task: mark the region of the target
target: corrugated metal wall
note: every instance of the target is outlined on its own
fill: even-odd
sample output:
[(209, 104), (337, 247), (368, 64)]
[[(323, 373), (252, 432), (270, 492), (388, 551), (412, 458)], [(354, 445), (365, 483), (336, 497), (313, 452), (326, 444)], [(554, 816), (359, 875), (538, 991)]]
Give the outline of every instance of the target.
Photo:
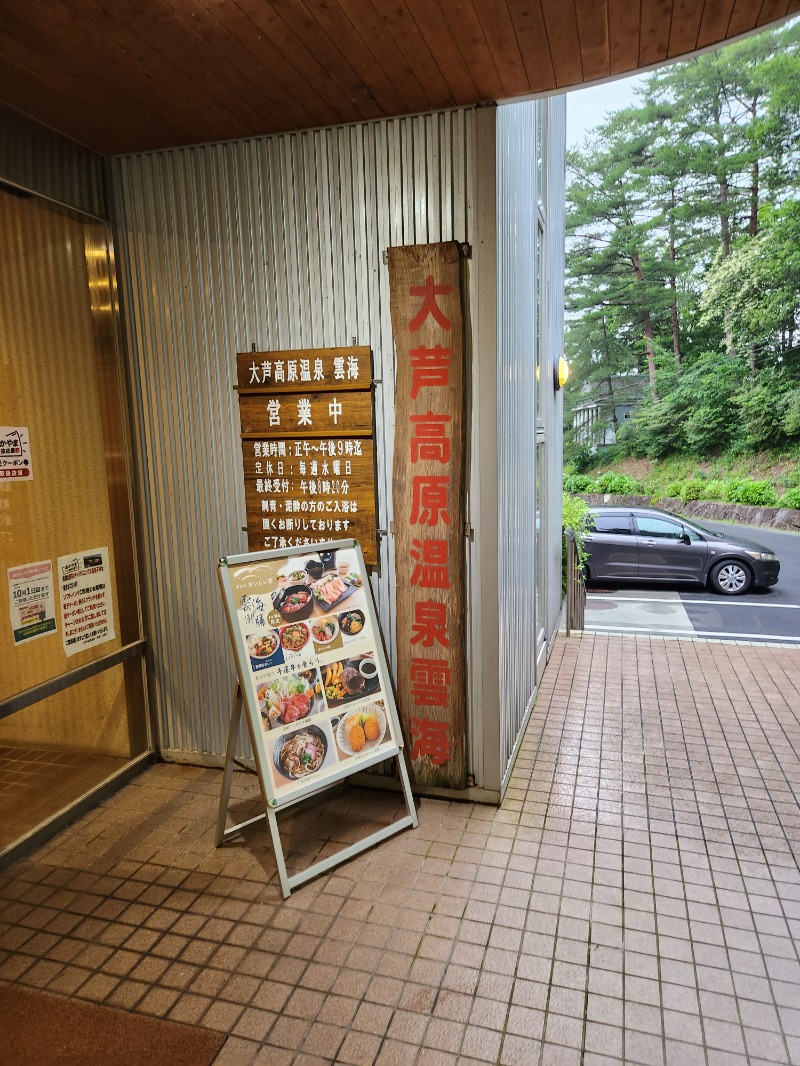
[(506, 771), (526, 708), (535, 688), (535, 473), (536, 447), (534, 338), (536, 334), (535, 301), (536, 167), (536, 103), (530, 102), (497, 108), (497, 265), (498, 287), (497, 337), (498, 501), (498, 556), (500, 685), (501, 773)]
[[(234, 676), (215, 573), (218, 557), (246, 549), (237, 403), (232, 388), (237, 350), (371, 344), (378, 379), (376, 435), (380, 524), (389, 524), (394, 365), (384, 248), (392, 245), (450, 240), (472, 241), (475, 111), (460, 111), (119, 158), (112, 163), (118, 254), (136, 404), (134, 416), (147, 566), (149, 630), (153, 646), (152, 681), (164, 748), (174, 752), (223, 754)], [(391, 539), (382, 540), (380, 577), (374, 584), (384, 635), (393, 634), (393, 559)]]
[[(545, 316), (543, 335), (543, 380), (550, 382), (559, 357), (564, 354), (564, 300), (566, 184), (566, 118), (567, 96), (563, 94), (547, 99), (547, 146), (545, 156), (547, 235), (545, 250)], [(547, 591), (548, 634), (552, 644), (557, 628), (562, 606), (560, 577), (561, 569), (563, 454), (563, 390), (555, 393), (550, 390), (551, 399), (546, 408), (547, 456), (546, 480), (548, 505), (546, 520), (548, 569), (551, 576)]]
[[(556, 629), (560, 608), (560, 521), (561, 469), (561, 401), (552, 388), (554, 360), (562, 353), (563, 316), (564, 164), (565, 109), (563, 97), (538, 103), (533, 101), (501, 106), (497, 109), (497, 283), (498, 553), (500, 689), (500, 768), (505, 776), (537, 685), (535, 604), (537, 583), (546, 581), (545, 629), (549, 640)], [(536, 278), (537, 199), (542, 196), (544, 229), (540, 383), (536, 383), (535, 346), (537, 333)], [(544, 514), (541, 532), (545, 539), (543, 556), (536, 556), (536, 478), (540, 476)], [(537, 120), (544, 124), (544, 189), (539, 191), (536, 161)], [(536, 388), (540, 390), (540, 408), (546, 469), (537, 472)], [(545, 574), (537, 573), (537, 557), (545, 560)]]

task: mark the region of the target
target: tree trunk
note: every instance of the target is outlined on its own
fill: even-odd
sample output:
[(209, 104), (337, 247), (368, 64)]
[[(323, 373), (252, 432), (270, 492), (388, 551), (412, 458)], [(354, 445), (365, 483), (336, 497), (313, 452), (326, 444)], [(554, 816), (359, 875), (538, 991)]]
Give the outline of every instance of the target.
[[(756, 235), (758, 231), (759, 182), (759, 161), (757, 157), (752, 164), (752, 178), (750, 192), (750, 209), (749, 234), (751, 237)], [(757, 115), (758, 95), (754, 95), (750, 111), (751, 121), (755, 123)]]
[(727, 178), (719, 180), (719, 194), (721, 237), (723, 256), (726, 257), (730, 254), (730, 223), (728, 210), (729, 188), (729, 184)]
[(608, 340), (607, 329), (604, 314), (601, 318), (601, 325), (603, 341), (603, 354), (607, 372), (606, 381), (608, 389), (610, 407), (611, 421), (614, 433), (616, 439), (618, 428), (618, 421), (616, 413), (616, 408), (610, 354), (608, 346)]
[(750, 208), (749, 235), (753, 238), (758, 232), (759, 181), (759, 163), (757, 159), (753, 162), (752, 171), (752, 180), (750, 192)]
[[(654, 338), (649, 310), (644, 305), (642, 311), (643, 327), (648, 368), (650, 390), (653, 400), (657, 399), (656, 372)], [(638, 255), (633, 255), (631, 259), (638, 284), (644, 286), (644, 276), (641, 265), (641, 261)]]
[(672, 185), (671, 192), (671, 210), (669, 218), (669, 256), (671, 265), (670, 274), (670, 282), (671, 302), (670, 309), (673, 346), (676, 365), (681, 367), (682, 357), (680, 339), (679, 319), (677, 305), (677, 296), (675, 274), (676, 255), (675, 242), (674, 211), (675, 207), (675, 189)]

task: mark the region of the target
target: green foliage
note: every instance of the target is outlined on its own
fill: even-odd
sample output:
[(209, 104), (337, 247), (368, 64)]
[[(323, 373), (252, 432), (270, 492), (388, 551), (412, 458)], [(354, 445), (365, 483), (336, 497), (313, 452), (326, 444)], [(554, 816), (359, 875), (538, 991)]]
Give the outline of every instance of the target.
[(778, 499), (777, 493), (769, 482), (748, 479), (732, 483), (730, 491), (731, 495), (730, 502), (756, 506), (774, 506)]
[(563, 487), (565, 492), (574, 493), (606, 493), (614, 495), (630, 495), (639, 494), (643, 488), (640, 482), (629, 475), (607, 472), (595, 479), (585, 474), (565, 474), (563, 478)]
[(778, 506), (785, 508), (796, 509), (800, 510), (800, 487), (786, 491), (778, 500)]
[(740, 478), (732, 478), (723, 480), (722, 487), (722, 498), (723, 502), (727, 502), (734, 503), (738, 502), (739, 487), (744, 479)]
[(789, 388), (781, 399), (782, 429), (788, 438), (800, 438), (800, 387)]
[(708, 482), (704, 485), (700, 498), (704, 500), (720, 501), (724, 500), (725, 485), (723, 481), (713, 480)]
[(731, 442), (738, 427), (737, 398), (746, 367), (743, 361), (721, 357), (715, 353), (703, 352), (679, 377), (671, 367), (659, 374), (659, 399), (648, 398), (640, 407), (620, 438), (633, 456), (660, 459), (672, 454), (685, 454), (703, 457), (722, 450)]
[(770, 362), (781, 350), (781, 331), (793, 328), (797, 315), (797, 303), (800, 290), (800, 201), (791, 200), (778, 208), (765, 204), (758, 214), (758, 233), (739, 236), (728, 253), (721, 247), (705, 279), (705, 287), (700, 300), (704, 320), (717, 322), (727, 335), (729, 346), (745, 353), (755, 349), (752, 360), (753, 368)]
[[(588, 508), (585, 502), (578, 497), (569, 494), (565, 492), (562, 498), (562, 531), (571, 528), (575, 533), (577, 553), (577, 559), (576, 568), (581, 572), (586, 562), (588, 555), (585, 544), (586, 522)], [(567, 537), (562, 537), (563, 546), (562, 551), (562, 598), (566, 596), (567, 582)]]
[(571, 493), (591, 492), (594, 491), (594, 479), (586, 474), (565, 474), (563, 480), (563, 485), (564, 491)]
[(705, 488), (705, 484), (702, 480), (695, 478), (686, 481), (681, 485), (679, 493), (680, 498), (683, 503), (701, 499)]
[(770, 374), (770, 380), (758, 380), (751, 383), (750, 387), (741, 393), (737, 400), (745, 432), (745, 439), (752, 451), (780, 446), (784, 438), (783, 425), (783, 409), (780, 401), (780, 383), (775, 374)]
[(595, 454), (587, 444), (580, 444), (572, 448), (569, 459), (570, 464), (578, 474), (584, 473), (592, 467), (596, 463), (596, 458)]
[(637, 494), (641, 491), (641, 486), (635, 479), (628, 475), (621, 474), (616, 476), (614, 480), (610, 491), (616, 495), (632, 495)]
[[(575, 409), (589, 400), (600, 412), (598, 432), (613, 428), (623, 455), (661, 461), (674, 457), (745, 456), (800, 440), (800, 160), (800, 21), (794, 21), (647, 76), (633, 106), (607, 116), (580, 148), (569, 153), (566, 349), (574, 371), (565, 393), (565, 416), (571, 424)], [(637, 403), (632, 417), (617, 424), (619, 405)], [(632, 382), (646, 386), (644, 400), (625, 395)], [(575, 470), (583, 473), (599, 463), (596, 455)]]

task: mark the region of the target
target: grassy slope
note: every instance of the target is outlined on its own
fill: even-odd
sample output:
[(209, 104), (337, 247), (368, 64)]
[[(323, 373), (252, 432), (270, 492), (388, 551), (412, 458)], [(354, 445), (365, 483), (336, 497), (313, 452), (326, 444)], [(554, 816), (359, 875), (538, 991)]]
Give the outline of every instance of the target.
[(676, 457), (660, 461), (625, 458), (597, 466), (586, 472), (590, 476), (597, 476), (607, 471), (628, 474), (646, 485), (648, 494), (663, 494), (667, 486), (677, 481), (700, 477), (706, 480), (722, 480), (747, 477), (771, 482), (780, 496), (786, 489), (800, 486), (800, 457), (796, 454), (776, 455), (772, 453), (762, 453), (733, 460), (719, 457), (704, 461), (683, 457)]

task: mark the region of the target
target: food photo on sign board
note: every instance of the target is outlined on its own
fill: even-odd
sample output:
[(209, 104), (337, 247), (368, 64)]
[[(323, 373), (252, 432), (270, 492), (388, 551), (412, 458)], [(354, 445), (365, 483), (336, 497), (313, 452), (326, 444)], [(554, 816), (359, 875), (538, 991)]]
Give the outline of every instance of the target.
[(374, 694), (380, 689), (380, 681), (377, 664), (373, 653), (369, 653), (337, 660), (322, 667), (323, 686), (326, 700), (329, 707), (334, 708)]
[(308, 669), (297, 674), (283, 675), (268, 683), (259, 684), (256, 691), (261, 716), (266, 729), (294, 723), (324, 710), (323, 692), (318, 669)]
[(387, 732), (388, 724), (383, 701), (379, 700), (362, 705), (356, 710), (343, 714), (341, 718), (333, 720), (333, 726), (340, 757), (347, 758), (363, 753), (369, 753), (383, 742)]
[(290, 783), (302, 780), (333, 766), (338, 762), (329, 721), (322, 721), (318, 724), (312, 723), (279, 735), (272, 746), (272, 771), (276, 788), (284, 788)]
[[(279, 615), (281, 622), (304, 622), (311, 618), (316, 619), (335, 612), (346, 603), (349, 609), (357, 609), (364, 604), (363, 579), (354, 551), (342, 550), (304, 556), (295, 556), (277, 574), (277, 586), (271, 593), (273, 611)], [(324, 644), (334, 639), (319, 628), (314, 635), (314, 642)]]

